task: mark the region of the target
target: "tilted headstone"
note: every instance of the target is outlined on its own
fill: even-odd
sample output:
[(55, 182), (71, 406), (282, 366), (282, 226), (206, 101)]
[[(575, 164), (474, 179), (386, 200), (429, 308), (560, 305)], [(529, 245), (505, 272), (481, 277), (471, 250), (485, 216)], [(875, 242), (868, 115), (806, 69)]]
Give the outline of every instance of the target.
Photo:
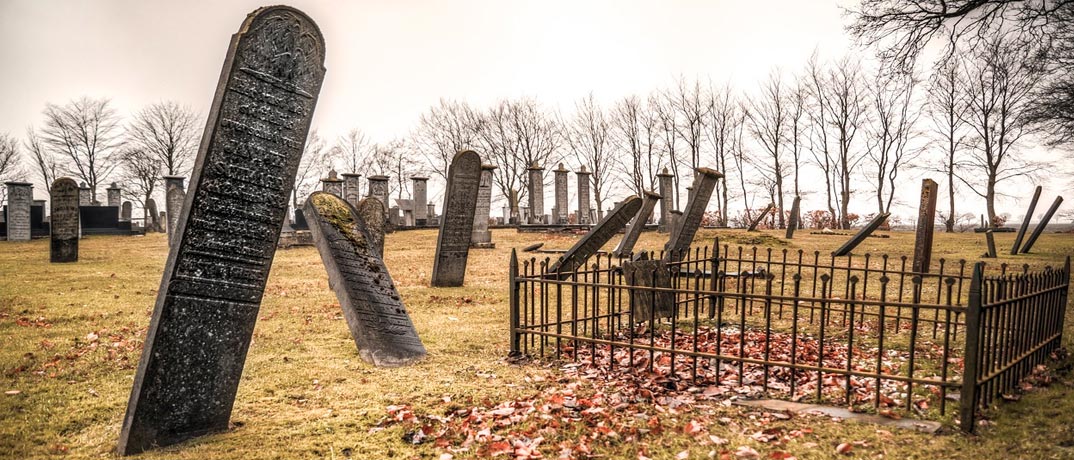
[(475, 248), (483, 248), (488, 249), (495, 248), (489, 228), (493, 173), (497, 166), (489, 164), (483, 164), (481, 167), (481, 177), (475, 211), (474, 224), (471, 239), (471, 246)]
[(457, 153), (453, 158), (448, 170), (447, 185), (444, 198), (445, 202), (438, 236), (431, 283), (432, 287), (457, 287), (463, 285), (473, 227), (474, 215), (480, 182), (481, 170), (481, 159), (477, 153), (468, 150)]
[(569, 171), (564, 167), (563, 163), (559, 163), (558, 167), (554, 172), (554, 179), (555, 207), (553, 215), (554, 223), (558, 225), (564, 225), (568, 223), (569, 206), (568, 201), (568, 175)]
[(343, 185), (344, 181), (338, 178), (337, 172), (334, 169), (329, 171), (328, 177), (321, 179), (322, 185), (322, 191), (335, 195), (339, 197), (343, 197), (344, 189)]
[(530, 211), (530, 217), (528, 221), (529, 224), (541, 224), (547, 222), (543, 222), (544, 208), (543, 168), (535, 162), (528, 168), (528, 203)]
[[(1017, 255), (1021, 248), (1025, 234), (1028, 229), (1032, 219), (1035, 208), (1042, 192), (1042, 186), (1037, 186), (1031, 201), (1017, 233), (1010, 252), (1011, 255)], [(982, 227), (985, 227), (983, 214), (982, 216)]]
[(113, 206), (117, 207), (121, 206), (121, 200), (122, 190), (117, 183), (113, 182), (110, 187), (106, 189), (106, 200), (107, 206)]
[(1062, 196), (1058, 196), (1048, 210), (1034, 229), (1034, 230), (1020, 251), (1023, 254), (1029, 253), (1035, 243), (1047, 227), (1048, 223), (1064, 200)]
[(342, 197), (353, 206), (357, 205), (361, 198), (360, 183), (361, 174), (353, 173), (345, 173), (341, 174), (343, 182), (343, 193)]
[(747, 231), (755, 231), (759, 225), (768, 214), (774, 210), (776, 206), (774, 203), (769, 203), (761, 212), (749, 225)]
[(912, 260), (912, 271), (916, 273), (928, 273), (930, 269), (933, 244), (938, 186), (936, 182), (927, 178), (922, 181), (921, 199), (915, 239), (914, 256)]
[(167, 230), (169, 241), (169, 245), (175, 245), (179, 217), (186, 197), (186, 191), (184, 182), (186, 178), (182, 176), (164, 176), (165, 182), (165, 190), (167, 221)]
[(245, 359), (324, 74), (324, 41), (316, 25), (303, 13), (286, 5), (260, 8), (249, 15), (231, 40), (192, 174), (189, 194), (178, 220), (176, 244), (170, 250), (120, 437), (119, 454), (127, 455), (217, 431), (226, 430)]
[(867, 225), (835, 251), (831, 254), (836, 257), (846, 256), (855, 248), (859, 245), (882, 225), (889, 217), (891, 213), (883, 213), (878, 215)]
[(383, 258), (385, 234), (388, 223), (384, 206), (379, 200), (373, 197), (366, 197), (360, 201), (356, 208), (357, 214), (362, 220), (368, 233), (368, 240), (370, 244), (372, 252), (378, 257)]
[(614, 256), (619, 257), (626, 256), (632, 253), (642, 231), (649, 220), (655, 207), (656, 203), (662, 199), (661, 195), (650, 191), (645, 191), (642, 200), (642, 204), (638, 212), (630, 221), (625, 230), (624, 235), (613, 252)]
[(428, 207), (427, 192), (428, 178), (420, 176), (411, 177), (413, 188), (413, 217), (414, 221), (413, 225), (422, 227), (428, 225)]
[(674, 208), (674, 176), (668, 172), (667, 168), (663, 168), (661, 172), (657, 174), (658, 181), (659, 193), (664, 199), (661, 200), (660, 207), (660, 212), (658, 224), (658, 232), (663, 233), (668, 233), (674, 228), (671, 224), (671, 213)]
[(801, 196), (796, 196), (793, 201), (786, 230), (785, 237), (787, 239), (793, 239), (794, 233), (799, 227), (800, 208)]
[(146, 202), (144, 211), (145, 213), (146, 225), (147, 231), (161, 232), (162, 230), (160, 223), (158, 209), (155, 200), (149, 197)]
[(663, 260), (637, 260), (623, 263), (622, 267), (626, 284), (635, 288), (628, 292), (629, 297), (624, 299), (624, 303), (633, 308), (633, 319), (635, 323), (674, 316), (675, 294), (669, 291), (655, 291), (650, 288), (663, 288), (670, 289), (672, 284), (670, 271)]
[(52, 217), (50, 225), (50, 262), (56, 263), (65, 262), (76, 262), (78, 258), (80, 215), (78, 203), (78, 184), (72, 179), (64, 177), (54, 181), (50, 191), (51, 208), (50, 213)]
[(548, 271), (552, 274), (557, 274), (562, 278), (568, 277), (573, 272), (583, 267), (587, 260), (598, 251), (615, 235), (622, 230), (632, 217), (636, 215), (642, 206), (642, 199), (632, 195), (619, 204), (585, 235), (578, 241), (558, 259)]
[(996, 245), (994, 235), (994, 231), (990, 228), (985, 231), (986, 241), (987, 247), (987, 251), (984, 255), (984, 257), (989, 258), (996, 258), (997, 256)]
[[(360, 356), (364, 361), (380, 367), (393, 367), (405, 365), (426, 356), (426, 351), (408, 314), (388, 269), (375, 249), (381, 242), (374, 241), (373, 235), (377, 230), (368, 228), (360, 213), (341, 198), (326, 192), (315, 192), (306, 201), (304, 214), (309, 216), (311, 234), (327, 271), (330, 285), (337, 297)], [(383, 205), (377, 198), (367, 197), (362, 201), (377, 219), (384, 221)]]
[(132, 216), (132, 203), (129, 201), (124, 201), (121, 206), (120, 221), (130, 221)]
[(696, 169), (695, 181), (692, 196), (689, 200), (682, 216), (678, 220), (664, 249), (664, 260), (678, 262), (686, 254), (699, 228), (712, 193), (718, 180), (723, 177), (723, 173), (707, 168), (701, 167)]
[(384, 175), (375, 175), (367, 178), (369, 186), (367, 196), (375, 197), (383, 203), (388, 203), (389, 193), (389, 177)]
[(6, 209), (7, 241), (29, 241), (31, 237), (31, 221), (32, 189), (33, 185), (28, 182), (6, 182), (8, 203)]
[(91, 206), (95, 200), (93, 195), (92, 190), (84, 181), (79, 184), (79, 206)]

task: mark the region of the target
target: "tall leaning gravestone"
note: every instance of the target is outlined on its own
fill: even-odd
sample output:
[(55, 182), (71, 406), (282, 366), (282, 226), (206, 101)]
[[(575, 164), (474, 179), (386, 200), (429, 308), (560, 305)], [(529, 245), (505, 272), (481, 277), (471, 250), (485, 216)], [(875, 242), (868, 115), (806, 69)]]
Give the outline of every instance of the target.
[(73, 179), (65, 177), (53, 181), (50, 192), (51, 207), (50, 236), (50, 262), (56, 263), (67, 262), (77, 262), (78, 256), (79, 232), (80, 228), (79, 199), (79, 190), (78, 185)]
[(469, 150), (456, 153), (449, 167), (443, 214), (440, 224), (431, 283), (432, 287), (457, 287), (463, 285), (472, 231), (481, 172), (481, 160), (478, 154)]
[[(303, 213), (310, 219), (311, 234), (327, 270), (330, 284), (342, 306), (343, 312), (362, 359), (377, 366), (389, 367), (400, 366), (424, 357), (426, 353), (391, 277), (376, 248), (380, 244), (371, 240), (377, 230), (368, 228), (361, 214), (343, 199), (328, 192), (314, 192), (306, 202)], [(370, 197), (371, 208), (383, 222), (384, 218), (383, 206), (376, 198)]]
[(324, 41), (316, 24), (305, 14), (288, 6), (263, 7), (250, 14), (230, 42), (177, 227), (177, 239), (170, 251), (120, 435), (118, 451), (123, 456), (226, 429), (256, 319), (324, 73)]

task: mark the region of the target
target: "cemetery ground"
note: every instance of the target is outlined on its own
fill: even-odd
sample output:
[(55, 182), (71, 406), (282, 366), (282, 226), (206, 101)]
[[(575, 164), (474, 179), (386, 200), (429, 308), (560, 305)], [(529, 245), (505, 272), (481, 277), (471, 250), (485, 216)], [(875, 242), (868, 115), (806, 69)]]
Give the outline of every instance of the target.
[[(543, 241), (545, 248), (568, 248), (578, 237), (494, 230), (495, 250), (471, 250), (464, 288), (429, 288), (437, 230), (396, 232), (386, 237), (385, 260), (430, 356), (416, 364), (399, 368), (376, 368), (360, 360), (315, 247), (279, 249), (265, 293), (228, 431), (141, 454), (145, 458), (534, 458), (537, 452), (545, 458), (735, 458), (1074, 458), (1074, 383), (1069, 357), (1049, 363), (1059, 371), (1036, 376), (1017, 403), (999, 402), (975, 436), (962, 435), (954, 424), (958, 410), (930, 417), (945, 423), (937, 435), (816, 415), (792, 415), (729, 404), (729, 394), (706, 398), (704, 389), (667, 394), (645, 390), (646, 372), (637, 372), (644, 391), (624, 386), (625, 377), (605, 381), (603, 373), (570, 372), (572, 361), (508, 361), (508, 262), (511, 249)], [(91, 236), (81, 242), (78, 264), (49, 264), (47, 239), (0, 245), (0, 458), (107, 458), (113, 455), (168, 249), (165, 234), (142, 237)], [(830, 252), (848, 237), (800, 233), (787, 244), (773, 231), (701, 230), (694, 244), (709, 244), (718, 233), (723, 243)], [(1006, 257), (1014, 233), (995, 235), (1002, 255), (991, 263), (1062, 266), (1064, 255), (1074, 253), (1074, 234), (1044, 234), (1028, 256)], [(936, 233), (934, 258), (978, 260), (985, 249), (984, 235)], [(869, 238), (855, 253), (911, 254), (913, 232), (895, 232), (887, 239)], [(636, 247), (655, 250), (667, 237), (647, 231)], [(1066, 343), (1074, 336), (1068, 317)]]

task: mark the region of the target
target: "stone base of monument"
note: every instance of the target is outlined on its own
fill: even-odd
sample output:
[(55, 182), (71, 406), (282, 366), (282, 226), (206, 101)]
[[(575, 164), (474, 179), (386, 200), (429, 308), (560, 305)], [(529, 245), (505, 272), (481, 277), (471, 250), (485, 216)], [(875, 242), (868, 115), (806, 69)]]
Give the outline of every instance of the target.
[(996, 228), (986, 227), (973, 228), (975, 233), (983, 233), (991, 229), (994, 233), (1011, 233), (1016, 232), (1017, 229), (1010, 227), (1000, 227)]
[(474, 249), (495, 249), (496, 245), (492, 242), (488, 242), (490, 243), (471, 243), (470, 247)]
[(282, 232), (278, 242), (277, 247), (285, 249), (298, 246), (314, 246), (314, 243), (312, 235), (310, 231), (295, 231), (291, 232)]

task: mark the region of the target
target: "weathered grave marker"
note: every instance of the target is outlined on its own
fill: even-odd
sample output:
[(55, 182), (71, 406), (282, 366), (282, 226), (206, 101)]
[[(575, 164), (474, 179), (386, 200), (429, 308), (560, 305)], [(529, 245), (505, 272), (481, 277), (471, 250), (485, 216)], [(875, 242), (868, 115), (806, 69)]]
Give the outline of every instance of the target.
[(93, 195), (93, 190), (84, 182), (79, 183), (79, 206), (91, 206), (95, 200), (95, 198)]
[(389, 183), (390, 177), (385, 175), (375, 175), (367, 178), (368, 182), (368, 192), (367, 196), (371, 196), (376, 198), (385, 204), (389, 202)]
[(7, 241), (29, 241), (31, 237), (31, 207), (33, 199), (32, 184), (24, 182), (6, 182), (8, 199), (6, 215)]
[(590, 225), (594, 222), (591, 217), (590, 196), (590, 182), (591, 172), (588, 172), (585, 165), (582, 165), (579, 171), (576, 172), (578, 189), (578, 212), (577, 223), (583, 225)]
[(563, 163), (559, 163), (558, 167), (554, 172), (554, 193), (555, 205), (553, 215), (553, 223), (557, 225), (564, 225), (568, 223), (568, 175), (569, 171), (564, 167)]
[(665, 252), (664, 257), (665, 261), (680, 261), (690, 247), (703, 218), (708, 203), (717, 181), (723, 177), (723, 173), (707, 168), (701, 167), (696, 169), (695, 182), (693, 186), (693, 193), (682, 216), (677, 221), (669, 239), (665, 246)]
[(122, 221), (130, 221), (132, 216), (132, 203), (129, 201), (124, 201), (121, 206), (120, 219)]
[[(386, 266), (377, 250), (382, 243), (374, 240), (375, 229), (368, 228), (361, 213), (344, 200), (329, 192), (314, 192), (304, 204), (305, 215), (309, 216), (311, 234), (329, 276), (329, 283), (339, 301), (352, 336), (363, 360), (380, 367), (394, 367), (407, 364), (425, 356), (426, 351), (408, 314)], [(384, 222), (383, 204), (373, 197), (368, 197), (361, 202), (367, 207), (366, 214)]]
[(333, 169), (328, 172), (328, 177), (321, 179), (322, 187), (322, 192), (330, 193), (339, 197), (344, 197), (344, 180), (338, 178), (338, 173)]
[[(1035, 189), (1034, 194), (1016, 236), (1010, 252), (1011, 255), (1017, 255), (1022, 245), (1025, 234), (1028, 229), (1032, 219), (1035, 208), (1042, 192), (1042, 186), (1037, 186)], [(982, 215), (982, 227), (984, 227), (984, 218)]]
[(996, 246), (995, 242), (994, 233), (992, 229), (987, 229), (985, 232), (987, 248), (987, 251), (984, 255), (984, 257), (991, 258), (997, 258)]
[(146, 214), (145, 219), (145, 224), (148, 231), (159, 232), (163, 231), (160, 225), (160, 220), (158, 216), (158, 209), (154, 199), (149, 198), (146, 200), (144, 212)]
[(191, 200), (186, 200), (176, 229), (177, 238), (168, 258), (123, 424), (117, 451), (124, 456), (217, 431), (226, 430), (244, 362), (323, 77), (324, 41), (315, 23), (301, 11), (285, 6), (261, 7), (248, 16), (230, 42), (190, 182)]
[(586, 260), (594, 254), (627, 224), (631, 217), (637, 214), (642, 205), (642, 199), (632, 195), (620, 203), (584, 236), (571, 247), (560, 259), (555, 262), (548, 272), (563, 277), (567, 277), (574, 271), (584, 266)]
[(836, 257), (846, 256), (882, 225), (890, 216), (890, 213), (883, 213), (878, 215), (867, 225), (835, 251), (831, 254)]
[(772, 212), (775, 207), (775, 203), (769, 203), (760, 213), (749, 225), (747, 231), (756, 231), (757, 227), (770, 212)]
[(427, 192), (428, 178), (420, 176), (411, 177), (413, 188), (413, 211), (414, 226), (423, 227), (428, 224)]
[(612, 254), (617, 257), (621, 257), (631, 254), (642, 231), (651, 216), (657, 202), (663, 198), (660, 195), (651, 191), (645, 191), (642, 200), (642, 204), (638, 212), (630, 221), (627, 226), (623, 237), (618, 244)]
[(343, 182), (343, 193), (342, 197), (353, 206), (357, 206), (357, 205), (361, 198), (360, 183), (361, 174), (353, 173), (345, 173), (341, 174)]
[(671, 275), (667, 265), (663, 260), (637, 260), (623, 263), (622, 267), (626, 284), (633, 287), (630, 291), (630, 297), (623, 300), (633, 307), (633, 319), (635, 323), (645, 322), (654, 319), (670, 317), (674, 315), (675, 297), (674, 292), (655, 291), (651, 288), (672, 288)]
[(669, 173), (666, 167), (657, 175), (658, 181), (659, 193), (663, 198), (660, 204), (660, 217), (658, 223), (658, 233), (670, 233), (674, 228), (671, 221), (671, 212), (674, 208), (674, 175)]
[(489, 229), (489, 224), (493, 178), (493, 172), (496, 168), (496, 165), (486, 164), (481, 165), (481, 176), (476, 206), (475, 211), (474, 224), (471, 236), (471, 246), (475, 248), (491, 249), (495, 248), (495, 243), (492, 242), (491, 233)]
[(376, 197), (366, 197), (360, 201), (356, 208), (357, 214), (362, 220), (368, 233), (368, 239), (372, 252), (383, 259), (384, 242), (387, 224), (386, 213), (384, 209), (384, 205)]
[(167, 231), (169, 239), (169, 245), (174, 247), (177, 232), (178, 222), (185, 199), (186, 193), (184, 185), (185, 177), (179, 176), (164, 176), (165, 181), (167, 222)]
[(51, 208), (50, 212), (51, 218), (50, 229), (51, 233), (50, 246), (50, 262), (56, 263), (67, 262), (76, 262), (78, 258), (80, 220), (78, 184), (72, 179), (66, 177), (54, 180), (50, 192)]
[(117, 207), (121, 206), (121, 200), (122, 190), (116, 182), (112, 182), (109, 188), (106, 189), (106, 200), (107, 206), (112, 206)]
[(1020, 252), (1024, 254), (1028, 253), (1037, 240), (1045, 230), (1049, 222), (1063, 201), (1063, 196), (1058, 196), (1045, 214), (1035, 228), (1033, 232), (1025, 243)]
[(922, 180), (921, 200), (917, 224), (912, 271), (916, 273), (928, 273), (930, 269), (933, 244), (938, 185), (935, 181), (926, 178)]
[(441, 220), (434, 263), (431, 285), (435, 287), (453, 287), (462, 286), (464, 281), (481, 173), (481, 159), (477, 153), (468, 150), (456, 153), (449, 167), (445, 195), (444, 214)]
[(799, 225), (800, 204), (801, 200), (801, 196), (796, 196), (793, 201), (787, 226), (785, 236), (786, 239), (793, 239), (794, 233), (797, 229)]
[(543, 221), (544, 208), (543, 167), (539, 166), (537, 162), (533, 162), (528, 169), (528, 201), (530, 212), (527, 224), (537, 224), (548, 223)]

